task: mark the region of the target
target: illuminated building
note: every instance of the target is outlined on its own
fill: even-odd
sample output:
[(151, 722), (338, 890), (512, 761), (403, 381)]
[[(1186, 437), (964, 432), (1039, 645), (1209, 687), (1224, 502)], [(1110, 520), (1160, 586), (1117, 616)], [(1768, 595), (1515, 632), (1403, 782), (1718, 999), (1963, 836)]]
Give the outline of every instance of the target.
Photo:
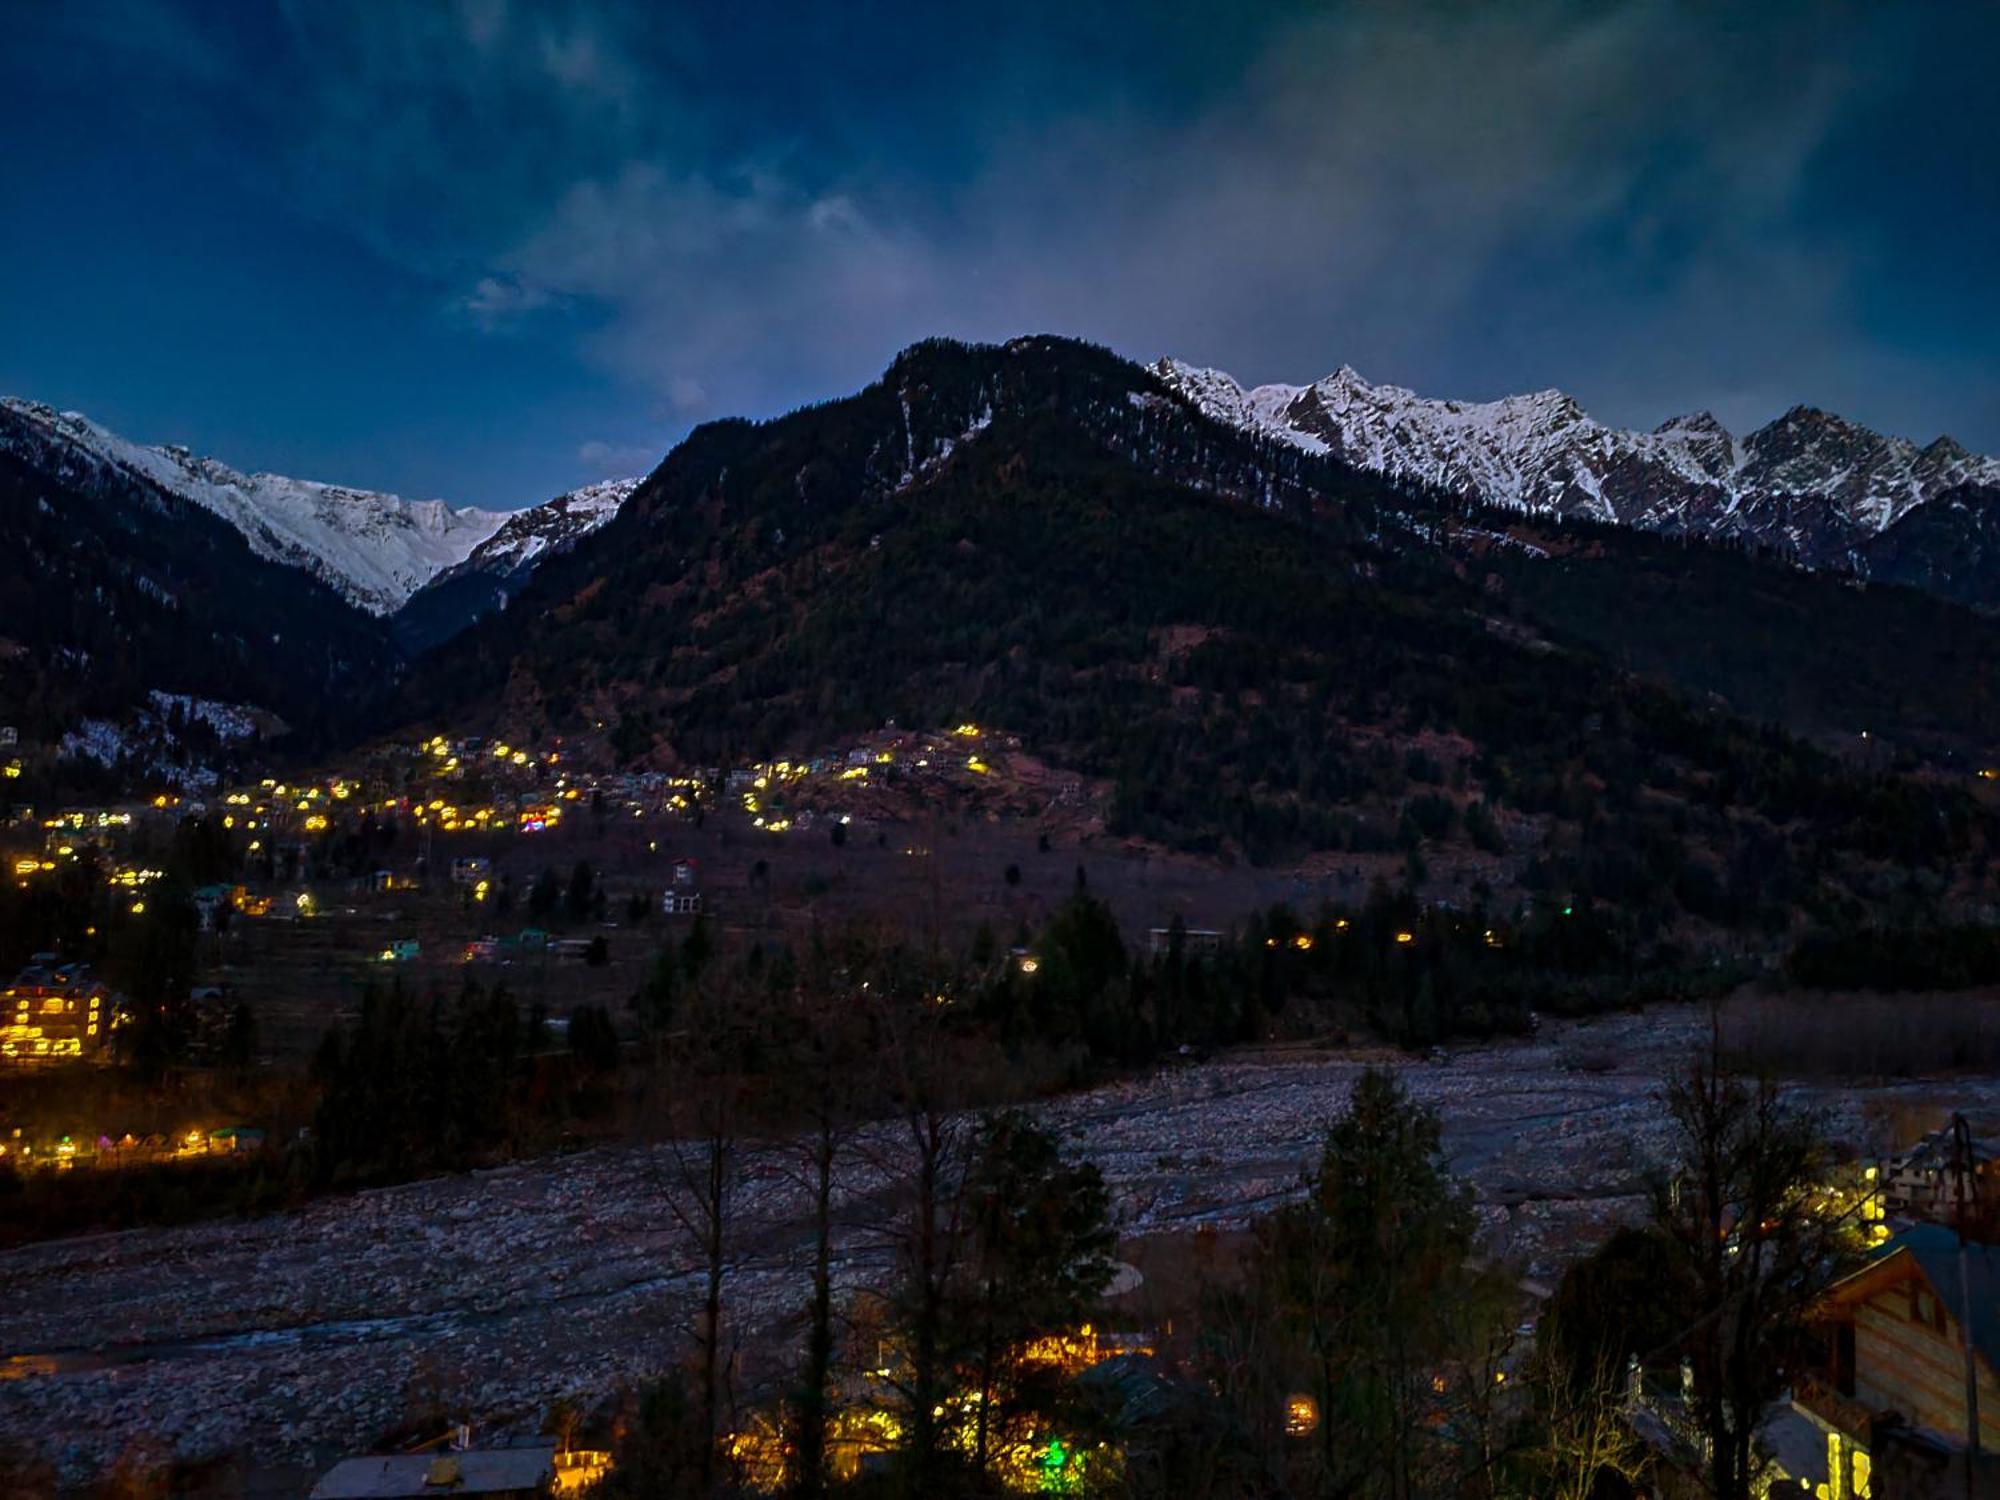
[(81, 1059), (97, 1052), (111, 1030), (108, 1004), (101, 989), (62, 985), (30, 985), (15, 985), (0, 993), (0, 1061), (24, 1063)]

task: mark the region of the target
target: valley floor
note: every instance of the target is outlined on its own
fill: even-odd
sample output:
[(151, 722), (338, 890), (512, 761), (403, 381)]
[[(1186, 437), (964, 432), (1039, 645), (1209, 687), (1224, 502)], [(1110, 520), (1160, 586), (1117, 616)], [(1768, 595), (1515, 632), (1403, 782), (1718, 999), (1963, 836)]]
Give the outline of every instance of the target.
[[(698, 1292), (695, 1249), (665, 1207), (665, 1154), (626, 1146), (323, 1201), (286, 1215), (47, 1243), (0, 1255), (0, 1443), (39, 1451), (78, 1479), (132, 1451), (247, 1452), (262, 1462), (315, 1463), (351, 1450), (435, 1399), (492, 1427), (534, 1426), (557, 1395), (596, 1396), (661, 1369), (677, 1355)], [(1551, 1280), (1569, 1254), (1642, 1209), (1643, 1177), (1665, 1148), (1658, 1082), (1706, 1038), (1706, 1012), (1683, 1008), (1548, 1026), (1535, 1040), (1456, 1050), (1448, 1062), (1404, 1062), (1412, 1094), (1440, 1109), (1453, 1167), (1474, 1187), (1488, 1243), (1537, 1278)], [(1092, 1090), (1042, 1107), (1110, 1182), (1122, 1230), (1131, 1241), (1241, 1225), (1293, 1191), (1368, 1054), (1270, 1048)], [(804, 1286), (805, 1204), (775, 1159), (752, 1165), (742, 1200), (745, 1251), (730, 1292), (739, 1335), (749, 1346), (781, 1338)], [(1808, 1087), (1842, 1137), (1861, 1147), (1887, 1107), (2000, 1109), (2000, 1079), (1952, 1079), (1869, 1087)], [(840, 1276), (849, 1290), (882, 1277), (893, 1253), (867, 1226), (882, 1219), (880, 1166), (849, 1171)]]

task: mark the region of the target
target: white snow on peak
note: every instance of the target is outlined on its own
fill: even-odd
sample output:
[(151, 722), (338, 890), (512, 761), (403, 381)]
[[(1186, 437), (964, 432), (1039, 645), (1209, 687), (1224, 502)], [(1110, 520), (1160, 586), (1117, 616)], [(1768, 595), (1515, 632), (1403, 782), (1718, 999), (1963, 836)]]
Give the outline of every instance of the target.
[(312, 572), (361, 608), (381, 616), (393, 612), (434, 575), (462, 561), (506, 524), (516, 513), (452, 506), (441, 500), (422, 500), (263, 473), (247, 475), (178, 446), (150, 447), (128, 441), (79, 413), (61, 413), (40, 403), (0, 397), (0, 405), (103, 464), (139, 476), (210, 511), (234, 526), (259, 556)]
[(1925, 449), (1802, 407), (1740, 440), (1705, 411), (1674, 418), (1649, 433), (1609, 427), (1589, 416), (1571, 396), (1554, 389), (1483, 402), (1430, 399), (1398, 386), (1372, 384), (1347, 365), (1309, 386), (1265, 385), (1247, 389), (1226, 373), (1162, 358), (1152, 370), (1170, 389), (1215, 420), (1388, 477), (1523, 510), (1556, 511), (1668, 530), (1699, 525), (1755, 529), (1770, 512), (1804, 498), (1820, 503), (1834, 527), (1877, 532), (1932, 496), (1964, 482), (2000, 483), (2000, 460), (1977, 457), (1942, 437)]
[(552, 548), (564, 548), (611, 520), (643, 481), (644, 475), (601, 481), (507, 516), (502, 525), (468, 555), (467, 565), (487, 571), (512, 575), (528, 567)]
[(1317, 454), (1328, 451), (1323, 441), (1290, 425), (1283, 415), (1303, 391), (1301, 387), (1273, 384), (1247, 389), (1226, 372), (1191, 365), (1166, 357), (1155, 364), (1153, 372), (1205, 415), (1224, 424), (1250, 430)]

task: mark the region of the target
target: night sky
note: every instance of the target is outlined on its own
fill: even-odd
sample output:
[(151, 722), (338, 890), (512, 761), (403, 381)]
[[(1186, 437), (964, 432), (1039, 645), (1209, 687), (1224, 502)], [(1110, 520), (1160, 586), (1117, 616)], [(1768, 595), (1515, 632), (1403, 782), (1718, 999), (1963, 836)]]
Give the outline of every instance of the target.
[(1057, 331), (1096, 339), (1138, 359), (1170, 353), (1254, 380), (1310, 380), (1342, 364), (1428, 394), (1477, 398), (1560, 385), (1602, 419), (1640, 426), (1704, 406), (1741, 432), (1802, 401), (1926, 441), (1943, 430), (1981, 452), (2000, 449), (2000, 6), (1298, 5), (559, 5), (0, 0), (0, 390), (77, 408), (142, 441), (179, 441), (237, 464), (472, 503), (524, 505), (586, 479), (647, 469), (695, 421), (770, 413), (860, 387), (912, 339)]

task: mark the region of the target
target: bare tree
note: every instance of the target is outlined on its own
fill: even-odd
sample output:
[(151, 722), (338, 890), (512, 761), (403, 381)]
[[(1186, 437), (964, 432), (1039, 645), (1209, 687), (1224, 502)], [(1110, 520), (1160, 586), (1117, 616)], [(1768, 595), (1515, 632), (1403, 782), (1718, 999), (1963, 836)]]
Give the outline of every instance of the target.
[(704, 1493), (712, 1493), (720, 1482), (715, 1449), (728, 1405), (725, 1292), (734, 1247), (733, 1226), (737, 1190), (749, 1141), (749, 1110), (740, 1058), (759, 1018), (758, 988), (736, 972), (721, 978), (698, 972), (683, 997), (685, 1025), (660, 1042), (658, 1082), (665, 1142), (654, 1150), (670, 1215), (696, 1246), (702, 1279), (702, 1296), (694, 1330), (697, 1420), (706, 1436), (696, 1478)]
[(948, 1337), (950, 1300), (966, 1249), (965, 1173), (975, 1145), (976, 1123), (964, 1113), (972, 1093), (945, 1021), (953, 996), (932, 970), (919, 969), (872, 981), (882, 1042), (880, 1057), (886, 1101), (893, 1114), (874, 1152), (878, 1168), (894, 1183), (897, 1203), (879, 1231), (898, 1264), (890, 1315), (903, 1340), (900, 1363), (888, 1378), (906, 1411), (905, 1480), (912, 1494), (929, 1494), (941, 1454), (945, 1404), (952, 1387), (952, 1353)]
[(1821, 1202), (1828, 1160), (1818, 1117), (1788, 1105), (1769, 1079), (1753, 1085), (1723, 1072), (1712, 1051), (1667, 1084), (1664, 1097), (1678, 1140), (1681, 1172), (1656, 1187), (1652, 1217), (1675, 1262), (1675, 1281), (1686, 1288), (1687, 1330), (1680, 1343), (1693, 1372), (1693, 1420), (1704, 1436), (1709, 1487), (1718, 1500), (1746, 1500), (1761, 1469), (1753, 1441), (1766, 1406), (1784, 1390), (1798, 1358), (1806, 1309), (1855, 1249), (1854, 1227)]
[(911, 1154), (910, 1202), (903, 1228), (902, 1251), (908, 1334), (911, 1478), (916, 1493), (924, 1493), (940, 1444), (939, 1411), (951, 1388), (949, 1352), (945, 1337), (948, 1302), (964, 1249), (963, 1167), (970, 1148), (970, 1128), (951, 1108), (935, 1081), (911, 1101), (902, 1118)]
[[(1226, 1278), (1210, 1265), (1202, 1276), (1200, 1370), (1214, 1390), (1227, 1393), (1246, 1459), (1245, 1493), (1280, 1493), (1287, 1464), (1287, 1409), (1295, 1388), (1313, 1399), (1315, 1421), (1331, 1407), (1314, 1359), (1299, 1357), (1300, 1340), (1291, 1325), (1291, 1305), (1280, 1297), (1275, 1278), (1259, 1275)], [(1314, 1435), (1315, 1456), (1321, 1439)]]
[(793, 996), (784, 1055), (787, 1094), (800, 1116), (800, 1128), (779, 1155), (784, 1173), (809, 1196), (812, 1229), (810, 1290), (807, 1303), (804, 1358), (788, 1412), (790, 1485), (795, 1494), (808, 1498), (824, 1493), (836, 1339), (833, 1276), (836, 1189), (841, 1166), (863, 1114), (864, 1097), (857, 1080), (868, 1057), (868, 1029), (859, 1005), (873, 948), (857, 935), (834, 947), (816, 936)]
[(1527, 1399), (1514, 1373), (1514, 1314), (1521, 1296), (1514, 1278), (1499, 1266), (1466, 1267), (1456, 1286), (1442, 1289), (1439, 1301), (1444, 1347), (1457, 1353), (1444, 1392), (1432, 1391), (1442, 1397), (1435, 1410), (1455, 1440), (1442, 1445), (1431, 1468), (1446, 1481), (1442, 1486), (1434, 1476), (1420, 1489), (1442, 1489), (1470, 1500), (1489, 1500), (1503, 1489), (1502, 1476), (1515, 1465), (1527, 1440)]
[(1625, 1373), (1605, 1350), (1599, 1349), (1587, 1370), (1579, 1371), (1562, 1352), (1566, 1344), (1562, 1329), (1546, 1319), (1539, 1332), (1533, 1372), (1539, 1404), (1539, 1440), (1530, 1457), (1542, 1477), (1549, 1500), (1591, 1500), (1604, 1474), (1614, 1474), (1636, 1489), (1650, 1453), (1630, 1425), (1629, 1394)]

